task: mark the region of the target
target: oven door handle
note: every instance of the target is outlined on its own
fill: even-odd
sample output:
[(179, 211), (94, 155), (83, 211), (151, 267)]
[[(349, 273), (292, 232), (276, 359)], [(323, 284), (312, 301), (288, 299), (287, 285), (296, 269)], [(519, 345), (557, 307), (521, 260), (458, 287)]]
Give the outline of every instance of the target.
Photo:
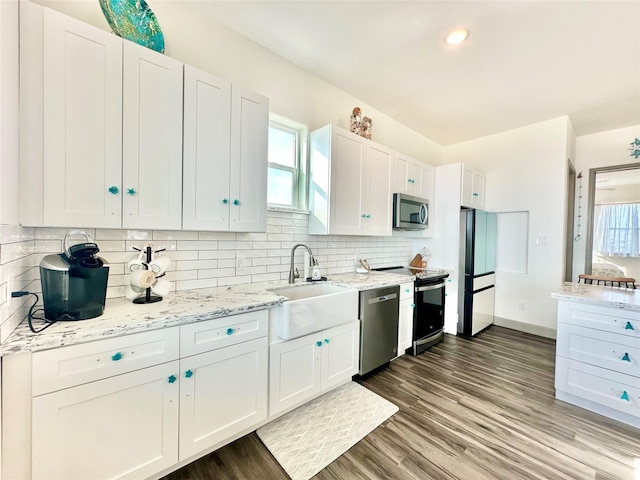
[(444, 282), (433, 285), (417, 287), (415, 289), (416, 292), (420, 292), (442, 288), (445, 286)]

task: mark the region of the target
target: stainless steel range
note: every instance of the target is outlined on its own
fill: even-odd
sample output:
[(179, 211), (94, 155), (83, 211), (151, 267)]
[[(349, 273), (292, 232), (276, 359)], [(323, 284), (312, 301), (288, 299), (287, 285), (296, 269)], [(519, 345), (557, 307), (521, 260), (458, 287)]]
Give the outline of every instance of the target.
[(416, 356), (444, 339), (445, 280), (449, 275), (446, 271), (437, 269), (406, 268), (406, 267), (397, 266), (374, 269), (378, 271), (415, 276), (414, 287), (414, 301), (415, 305), (413, 317), (412, 347), (406, 351)]

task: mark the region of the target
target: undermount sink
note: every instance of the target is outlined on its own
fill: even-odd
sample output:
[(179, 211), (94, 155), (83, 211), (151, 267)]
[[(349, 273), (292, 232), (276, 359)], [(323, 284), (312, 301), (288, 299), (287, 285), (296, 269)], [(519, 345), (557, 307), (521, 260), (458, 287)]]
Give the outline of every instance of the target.
[(354, 320), (358, 319), (358, 291), (330, 284), (321, 284), (318, 283), (294, 286), (287, 286), (270, 289), (268, 290), (287, 299), (282, 305), (279, 312), (278, 334), (281, 338), (289, 339), (316, 332)]

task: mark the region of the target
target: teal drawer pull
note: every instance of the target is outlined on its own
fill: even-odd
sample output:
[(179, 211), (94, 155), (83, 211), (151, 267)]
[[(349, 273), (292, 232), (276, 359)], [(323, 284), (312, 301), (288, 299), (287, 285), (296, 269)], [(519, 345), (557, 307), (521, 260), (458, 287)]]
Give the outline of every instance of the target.
[(620, 399), (627, 401), (630, 401), (630, 399), (627, 392), (625, 391), (623, 391), (622, 396), (621, 394)]
[(226, 332), (227, 335), (232, 335), (235, 331), (235, 329), (230, 327), (229, 327)]
[(228, 204), (228, 200), (227, 198), (223, 198), (222, 201), (223, 204)]
[(622, 356), (621, 360), (624, 361), (631, 362), (630, 358), (628, 353), (624, 352), (626, 353)]
[(625, 328), (627, 330), (634, 330), (634, 328), (630, 321), (627, 321)]
[(318, 347), (321, 347), (322, 346), (322, 342), (321, 341), (317, 341), (316, 343)]
[(173, 384), (177, 379), (175, 375), (171, 375), (167, 378), (169, 384)]
[(185, 377), (187, 378), (191, 378), (193, 376), (193, 372), (189, 369), (190, 370), (185, 371)]
[(329, 345), (330, 341), (329, 339), (325, 339), (324, 341), (327, 345), (328, 343)]
[(129, 195), (135, 195), (137, 193), (135, 189), (133, 188), (128, 188), (127, 193)]
[(233, 204), (236, 205), (236, 206), (240, 204), (240, 201), (238, 199), (234, 199)]
[(413, 302), (411, 305), (411, 308), (415, 308), (416, 306), (415, 302), (414, 304)]
[(114, 195), (119, 193), (119, 190), (117, 186), (111, 186), (108, 190), (111, 194), (115, 194)]
[(111, 358), (112, 358), (112, 361), (118, 361), (122, 359), (123, 355), (121, 352), (116, 352), (118, 353), (113, 354)]

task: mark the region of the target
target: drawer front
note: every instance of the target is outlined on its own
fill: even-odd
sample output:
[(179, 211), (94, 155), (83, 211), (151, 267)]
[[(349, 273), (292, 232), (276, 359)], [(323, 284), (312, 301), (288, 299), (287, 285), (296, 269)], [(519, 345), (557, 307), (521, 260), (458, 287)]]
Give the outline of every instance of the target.
[(179, 327), (165, 329), (123, 336), (39, 352), (33, 354), (32, 396), (35, 396), (98, 380), (177, 359), (179, 355)]
[(618, 309), (611, 307), (602, 307), (574, 302), (568, 302), (560, 301), (558, 305), (558, 323), (565, 323), (628, 336), (636, 339), (640, 342), (640, 316), (637, 311)]
[(640, 385), (637, 378), (579, 362), (562, 357), (556, 357), (555, 389), (562, 391), (628, 414), (640, 417)]
[(188, 356), (236, 344), (268, 335), (268, 310), (259, 310), (215, 319), (186, 325), (180, 327), (180, 353), (182, 357)]
[(637, 377), (640, 377), (640, 341), (630, 336), (610, 333), (578, 326), (559, 323), (557, 333), (557, 354), (564, 357)]
[(399, 298), (400, 300), (407, 299), (413, 299), (414, 297), (414, 283), (412, 282), (410, 283), (405, 283), (400, 285), (400, 294)]

